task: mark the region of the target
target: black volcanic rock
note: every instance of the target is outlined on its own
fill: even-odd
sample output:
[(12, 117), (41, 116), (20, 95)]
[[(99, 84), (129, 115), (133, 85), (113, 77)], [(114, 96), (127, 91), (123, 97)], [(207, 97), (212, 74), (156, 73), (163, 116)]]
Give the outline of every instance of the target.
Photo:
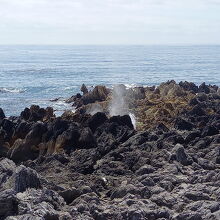
[(203, 83), (199, 86), (199, 90), (198, 90), (200, 93), (203, 92), (207, 94), (210, 93), (210, 89), (209, 86), (206, 85), (205, 82)]
[(194, 83), (185, 81), (186, 82), (181, 81), (179, 84), (181, 87), (188, 91), (192, 91), (196, 93), (199, 91), (198, 85), (197, 87)]
[(192, 123), (187, 121), (182, 118), (177, 118), (174, 124), (174, 127), (179, 130), (192, 130), (194, 126)]
[(6, 219), (7, 216), (13, 216), (17, 214), (18, 214), (18, 202), (16, 198), (15, 192), (14, 191), (10, 189), (11, 190), (0, 191), (0, 219)]
[(17, 192), (23, 192), (27, 190), (29, 188), (41, 189), (41, 185), (40, 180), (36, 171), (29, 168), (23, 167), (25, 166), (21, 166), (16, 169), (14, 176), (11, 177), (14, 178), (14, 190)]
[(114, 116), (109, 119), (109, 122), (114, 122), (118, 124), (119, 125), (125, 125), (132, 129), (134, 128), (130, 117), (129, 115), (126, 115), (122, 116)]
[[(93, 115), (86, 114), (85, 107), (75, 113), (71, 110), (60, 117), (55, 117), (52, 109), (43, 109), (36, 105), (24, 110), (21, 116), (0, 119), (0, 219), (39, 219), (54, 220), (91, 219), (121, 220), (126, 219), (177, 220), (210, 219), (219, 220), (220, 204), (219, 178), (220, 174), (220, 133), (220, 101), (216, 86), (202, 84), (199, 89), (194, 83), (182, 82), (178, 85), (173, 81), (161, 85), (158, 89), (147, 88), (133, 89), (124, 89), (132, 96), (128, 97), (130, 109), (135, 113), (137, 130), (134, 130), (131, 119), (128, 115), (110, 117), (107, 111), (103, 113), (99, 112)], [(100, 87), (93, 92), (84, 90), (84, 95), (78, 95), (74, 97), (74, 102), (84, 106), (83, 101), (94, 102), (105, 99), (105, 90)], [(106, 98), (103, 102), (108, 105)], [(99, 97), (102, 93), (103, 99)], [(135, 111), (136, 106), (140, 107)]]
[(179, 144), (178, 144), (174, 147), (173, 152), (174, 150), (174, 155), (175, 159), (183, 165), (186, 166), (192, 164), (192, 159), (186, 154), (183, 146)]
[(4, 112), (2, 108), (0, 108), (0, 120), (4, 119), (5, 117), (5, 116)]
[(196, 116), (202, 116), (206, 115), (206, 113), (203, 108), (199, 105), (197, 105), (194, 107), (193, 108), (190, 112), (189, 110), (189, 114)]
[(108, 118), (107, 118), (106, 114), (101, 112), (98, 112), (95, 114), (90, 118), (89, 117), (87, 124), (88, 122), (88, 125), (93, 132), (95, 132), (96, 128), (103, 124)]

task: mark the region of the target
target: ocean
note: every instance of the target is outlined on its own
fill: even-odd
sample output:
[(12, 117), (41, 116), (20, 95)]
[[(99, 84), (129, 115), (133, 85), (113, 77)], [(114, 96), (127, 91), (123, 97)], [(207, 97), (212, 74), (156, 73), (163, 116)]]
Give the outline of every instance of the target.
[[(55, 108), (58, 116), (66, 109), (71, 108), (64, 100), (80, 91), (80, 87), (82, 82), (90, 88), (95, 85), (101, 84), (111, 87), (112, 85), (122, 83), (128, 86), (143, 85), (157, 85), (168, 80), (174, 79), (178, 82), (184, 80), (191, 81), (197, 84), (204, 82), (212, 84), (220, 85), (220, 46), (0, 46), (0, 106), (4, 111), (7, 116), (15, 115), (19, 115), (24, 108), (36, 103), (42, 107), (51, 106)], [(49, 100), (61, 97), (58, 102), (52, 102)]]

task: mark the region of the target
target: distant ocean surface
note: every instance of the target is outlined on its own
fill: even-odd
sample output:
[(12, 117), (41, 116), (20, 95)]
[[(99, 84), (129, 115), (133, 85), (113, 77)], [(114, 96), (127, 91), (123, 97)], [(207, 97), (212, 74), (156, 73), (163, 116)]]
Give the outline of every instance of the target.
[(178, 81), (185, 80), (194, 82), (197, 84), (204, 82), (212, 84), (220, 85), (220, 46), (0, 46), (0, 106), (5, 112), (7, 116), (15, 115), (19, 115), (24, 108), (34, 104), (40, 105), (41, 107), (52, 106), (56, 109), (58, 114), (70, 107), (61, 100), (56, 103), (50, 102), (50, 100), (58, 97), (67, 98), (80, 91), (81, 84), (84, 83), (89, 87), (99, 84), (110, 86), (114, 84), (122, 83), (128, 86), (139, 85), (157, 85), (162, 82), (172, 79)]

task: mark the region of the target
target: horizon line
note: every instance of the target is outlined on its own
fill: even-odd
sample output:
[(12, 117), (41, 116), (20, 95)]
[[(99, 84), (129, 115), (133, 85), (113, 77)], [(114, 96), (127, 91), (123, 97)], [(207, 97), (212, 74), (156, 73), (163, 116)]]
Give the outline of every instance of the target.
[(212, 43), (196, 44), (184, 43), (182, 44), (64, 44), (49, 44), (51, 43), (46, 44), (42, 43), (42, 44), (35, 43), (27, 44), (1, 44), (0, 42), (0, 46), (220, 46), (220, 43), (216, 43), (210, 44)]

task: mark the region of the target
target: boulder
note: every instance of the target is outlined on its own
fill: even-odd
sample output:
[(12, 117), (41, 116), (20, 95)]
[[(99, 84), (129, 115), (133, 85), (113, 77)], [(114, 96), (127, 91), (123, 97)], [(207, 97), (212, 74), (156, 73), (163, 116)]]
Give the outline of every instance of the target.
[(86, 86), (84, 85), (86, 84), (82, 84), (81, 89), (80, 89), (82, 93), (83, 91), (83, 95), (87, 94), (88, 92), (88, 90)]
[(4, 140), (8, 142), (10, 141), (15, 131), (15, 124), (11, 121), (7, 119), (3, 119), (0, 125), (5, 132), (6, 133), (5, 136)]
[(185, 82), (182, 81), (178, 84), (183, 88), (185, 89), (183, 90), (189, 91), (193, 91), (191, 92), (197, 93), (199, 89), (198, 90), (198, 85), (197, 87), (194, 83), (185, 81)]
[(18, 139), (15, 141), (13, 145), (8, 152), (8, 156), (13, 160), (17, 162), (23, 161), (31, 159), (36, 159), (39, 153), (39, 149), (37, 147), (41, 142), (43, 134), (45, 133), (47, 129), (45, 124), (41, 123), (36, 123), (32, 128), (32, 129), (26, 136), (24, 140), (20, 139)]
[(33, 125), (34, 124), (24, 121), (23, 121), (17, 125), (15, 130), (15, 134), (14, 134), (16, 137), (17, 140), (19, 138), (24, 139), (26, 136), (30, 131)]
[(15, 172), (12, 176), (12, 177), (14, 184), (14, 189), (17, 193), (19, 192), (23, 192), (30, 188), (40, 189), (41, 187), (40, 179), (36, 171), (30, 168), (26, 168), (26, 167), (22, 165), (18, 167), (17, 167)]
[(183, 165), (186, 166), (192, 164), (193, 161), (192, 160), (185, 152), (185, 150), (183, 146), (179, 144), (176, 144), (176, 145), (173, 150), (175, 159)]
[(31, 113), (29, 108), (25, 108), (24, 111), (21, 112), (20, 117), (22, 119), (27, 120), (31, 117), (30, 116)]
[(202, 132), (201, 136), (204, 137), (209, 136), (213, 136), (219, 133), (219, 130), (214, 126), (209, 125), (205, 127)]
[(97, 101), (104, 101), (106, 100), (108, 96), (110, 91), (104, 86), (96, 86), (93, 90), (88, 93), (84, 94), (81, 99), (80, 99), (84, 105), (86, 105), (90, 103), (93, 103)]
[[(49, 219), (57, 220), (62, 218), (60, 217), (62, 216), (58, 215), (62, 213), (58, 211), (63, 207), (64, 207), (65, 203), (62, 197), (58, 195), (59, 194), (51, 190), (46, 189), (38, 190), (31, 188), (33, 189), (26, 190), (25, 192), (19, 193), (16, 196), (19, 202), (18, 216), (19, 215), (27, 215), (27, 214), (40, 217), (40, 219), (51, 220)], [(70, 219), (69, 217), (68, 220)]]
[(78, 197), (79, 197), (81, 193), (80, 190), (79, 190), (75, 188), (71, 188), (69, 189), (64, 190), (60, 192), (59, 191), (59, 195), (63, 197), (66, 203), (69, 204), (73, 202), (73, 200), (74, 200)]
[(176, 82), (172, 80), (173, 81), (169, 81), (165, 83), (162, 83), (158, 88), (159, 92), (162, 97), (180, 97), (186, 95), (186, 93), (182, 87), (180, 85), (176, 84)]
[(9, 189), (9, 190), (0, 191), (0, 219), (4, 219), (8, 216), (15, 215), (18, 213), (18, 202), (15, 195), (16, 194), (14, 190)]
[(55, 147), (55, 151), (56, 153), (60, 153), (65, 151), (65, 152), (69, 153), (75, 149), (76, 149), (79, 144), (80, 133), (78, 129), (74, 127), (69, 127), (69, 129), (68, 129), (61, 134), (56, 138)]
[(210, 93), (210, 89), (209, 86), (206, 85), (204, 81), (199, 87), (199, 90), (198, 90), (200, 93), (203, 92), (207, 94)]
[(137, 176), (138, 175), (143, 175), (152, 173), (156, 170), (151, 166), (149, 165), (145, 165), (141, 167), (136, 171)]
[(5, 116), (4, 112), (2, 108), (0, 108), (0, 120), (4, 119), (5, 117)]
[(204, 200), (211, 200), (210, 196), (207, 194), (202, 192), (192, 191), (190, 192), (186, 192), (184, 195), (187, 199), (195, 201)]
[(174, 127), (179, 130), (192, 130), (194, 126), (192, 123), (182, 118), (177, 118), (174, 123)]
[(130, 129), (134, 129), (131, 119), (129, 115), (126, 115), (122, 116), (114, 116), (109, 119), (109, 122), (114, 122), (118, 124), (119, 125), (125, 126), (125, 125), (129, 127)]
[(206, 113), (203, 108), (199, 105), (195, 105), (191, 111), (189, 111), (189, 114), (195, 116), (202, 116), (206, 115)]
[(87, 123), (89, 127), (92, 131), (93, 132), (95, 132), (96, 129), (106, 121), (107, 121), (108, 118), (107, 117), (105, 113), (101, 112), (97, 112), (97, 113), (93, 115), (93, 116), (88, 119)]
[(16, 166), (14, 162), (13, 161), (6, 158), (2, 159), (0, 159), (0, 189), (4, 183), (8, 181), (7, 180), (11, 177), (14, 172), (16, 168)]
[(89, 148), (96, 147), (97, 145), (95, 137), (92, 132), (90, 128), (89, 127), (85, 127), (87, 128), (83, 128), (80, 132), (79, 145), (81, 148)]

